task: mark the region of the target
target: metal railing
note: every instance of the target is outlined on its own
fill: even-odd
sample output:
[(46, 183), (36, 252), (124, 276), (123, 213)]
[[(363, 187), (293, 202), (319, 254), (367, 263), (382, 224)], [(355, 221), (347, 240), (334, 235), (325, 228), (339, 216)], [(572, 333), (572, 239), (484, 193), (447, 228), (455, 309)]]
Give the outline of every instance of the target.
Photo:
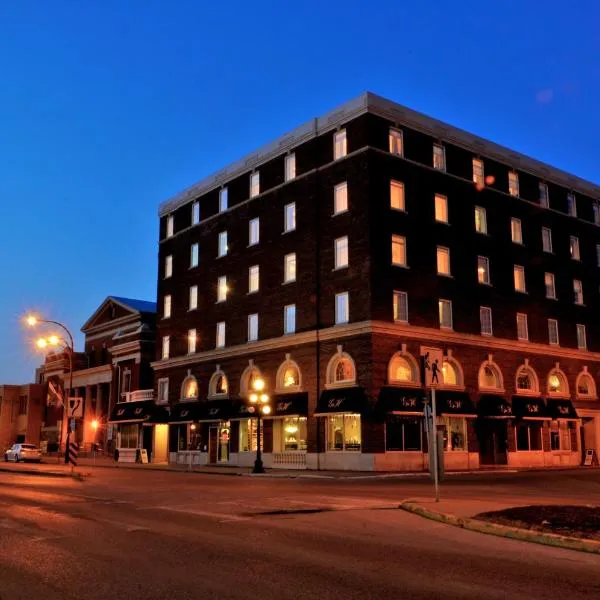
[(127, 402), (132, 402), (143, 401), (154, 400), (154, 392), (153, 388), (148, 390), (138, 390), (122, 394), (122, 401)]

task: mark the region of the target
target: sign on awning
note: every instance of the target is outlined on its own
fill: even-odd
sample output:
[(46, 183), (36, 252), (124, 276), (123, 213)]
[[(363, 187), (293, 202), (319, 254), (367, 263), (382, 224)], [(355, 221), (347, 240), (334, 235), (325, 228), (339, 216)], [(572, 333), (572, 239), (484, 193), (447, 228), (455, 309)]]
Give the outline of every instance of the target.
[(547, 400), (548, 406), (548, 411), (552, 419), (577, 420), (579, 417), (570, 399), (556, 399), (550, 398)]
[(512, 401), (512, 407), (514, 416), (523, 419), (542, 419), (540, 420), (550, 419), (547, 408), (542, 398), (534, 398), (523, 396), (513, 396)]
[(319, 400), (314, 416), (322, 416), (334, 413), (349, 413), (365, 415), (369, 409), (369, 405), (363, 388), (357, 387), (348, 387), (344, 388), (332, 389), (323, 391)]
[(457, 415), (469, 417), (477, 417), (477, 412), (469, 395), (467, 392), (446, 390), (436, 390), (436, 413), (439, 415)]
[(513, 418), (513, 413), (511, 405), (507, 399), (501, 396), (495, 395), (487, 395), (483, 394), (480, 398), (478, 406), (478, 415), (485, 418)]
[(274, 407), (273, 416), (308, 416), (308, 392), (299, 392), (301, 393), (283, 394), (277, 394), (274, 398)]

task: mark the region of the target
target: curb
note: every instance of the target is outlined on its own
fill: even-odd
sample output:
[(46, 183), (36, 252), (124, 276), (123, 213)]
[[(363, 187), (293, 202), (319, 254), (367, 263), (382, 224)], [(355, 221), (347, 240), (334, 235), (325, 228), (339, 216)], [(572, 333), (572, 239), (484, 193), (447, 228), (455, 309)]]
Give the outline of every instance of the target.
[(79, 480), (83, 480), (90, 473), (81, 473), (77, 472), (72, 474), (70, 472), (54, 471), (45, 471), (37, 469), (32, 470), (8, 468), (0, 466), (0, 472), (4, 472), (9, 473), (23, 475), (40, 476), (62, 478), (70, 478)]
[(549, 533), (541, 533), (521, 528), (502, 525), (467, 517), (461, 517), (451, 514), (431, 510), (412, 501), (408, 500), (400, 503), (399, 508), (408, 512), (439, 522), (468, 530), (490, 535), (566, 549), (596, 554), (600, 554), (600, 542)]

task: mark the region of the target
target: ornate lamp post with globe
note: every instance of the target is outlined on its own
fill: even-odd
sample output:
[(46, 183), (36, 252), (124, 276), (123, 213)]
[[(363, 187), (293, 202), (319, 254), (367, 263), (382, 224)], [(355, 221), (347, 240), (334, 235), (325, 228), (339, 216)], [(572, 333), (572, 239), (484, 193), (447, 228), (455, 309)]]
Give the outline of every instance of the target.
[(251, 404), (256, 407), (257, 421), (257, 446), (256, 457), (252, 473), (265, 473), (261, 455), (261, 419), (263, 415), (269, 415), (271, 412), (270, 399), (269, 395), (265, 392), (265, 381), (260, 377), (252, 380), (252, 387), (253, 391), (250, 395), (249, 399)]

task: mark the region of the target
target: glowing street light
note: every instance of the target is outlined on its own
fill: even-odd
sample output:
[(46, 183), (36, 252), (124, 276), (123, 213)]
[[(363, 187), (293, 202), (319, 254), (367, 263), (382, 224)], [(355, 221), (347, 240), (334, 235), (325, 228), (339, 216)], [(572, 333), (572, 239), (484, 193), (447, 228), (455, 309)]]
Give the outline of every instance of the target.
[(48, 341), (44, 338), (40, 338), (36, 340), (36, 346), (40, 349), (45, 349), (48, 345)]
[(264, 392), (265, 386), (265, 381), (260, 377), (253, 380), (252, 383), (253, 393), (250, 394), (249, 399), (251, 403), (257, 405), (257, 447), (256, 456), (253, 473), (265, 473), (265, 471), (261, 455), (261, 416), (271, 414), (271, 408), (269, 405), (270, 398), (268, 394)]

